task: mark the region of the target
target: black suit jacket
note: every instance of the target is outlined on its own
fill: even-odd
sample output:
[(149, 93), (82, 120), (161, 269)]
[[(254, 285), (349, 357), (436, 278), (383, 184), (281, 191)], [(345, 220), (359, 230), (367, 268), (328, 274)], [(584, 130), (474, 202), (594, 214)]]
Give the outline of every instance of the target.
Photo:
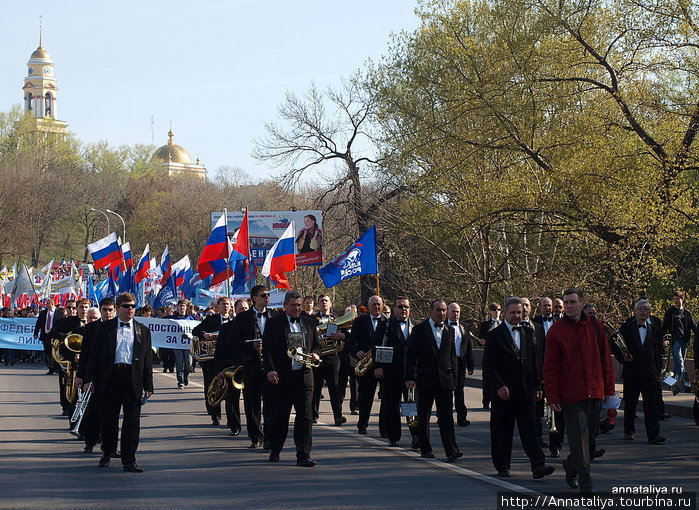
[(545, 350), (545, 340), (546, 336), (544, 328), (536, 319), (540, 317), (536, 317), (528, 322), (534, 332), (533, 340), (536, 348), (537, 354), (537, 359), (539, 366), (539, 370), (540, 374), (543, 374), (543, 362)]
[[(355, 319), (351, 331), (348, 336), (346, 349), (356, 358), (359, 351), (367, 352), (374, 347), (374, 329), (372, 323), (372, 319), (370, 314), (364, 314)], [(382, 314), (379, 318), (377, 330), (382, 323), (388, 321)]]
[[(253, 342), (247, 341), (257, 338), (262, 338), (262, 334), (259, 330), (257, 319), (257, 312), (253, 307), (237, 315), (235, 319), (235, 323), (232, 330), (235, 337), (233, 341), (236, 348), (239, 350), (242, 357), (242, 362), (247, 366), (251, 364), (256, 365), (257, 369), (261, 370), (264, 368), (260, 360), (260, 356), (258, 351), (254, 349)], [(265, 312), (267, 319), (265, 323), (265, 331), (268, 326), (271, 319), (279, 315), (278, 311), (268, 308)]]
[[(389, 364), (375, 363), (374, 368), (382, 368), (384, 373), (384, 378), (395, 378), (404, 379), (405, 371), (405, 349), (407, 345), (407, 340), (404, 336), (400, 323), (393, 316), (387, 321), (380, 322), (374, 334), (374, 338), (373, 342), (374, 346), (381, 346), (383, 343), (384, 335), (386, 335), (386, 346), (393, 347), (393, 362)], [(414, 328), (416, 323), (412, 319), (408, 319), (410, 332)]]
[(77, 374), (78, 378), (84, 379), (87, 369), (90, 354), (93, 346), (96, 333), (102, 322), (100, 319), (89, 323), (76, 330), (75, 333), (79, 334), (83, 336), (80, 355), (80, 360), (78, 365)]
[[(39, 338), (43, 341), (50, 340), (50, 334), (45, 332), (46, 320), (47, 320), (48, 310), (44, 308), (39, 314), (35, 326), (33, 335)], [(61, 320), (57, 316), (57, 309), (54, 309), (52, 323), (52, 327), (56, 325)]]
[(76, 353), (69, 350), (65, 345), (63, 341), (68, 334), (75, 332), (84, 326), (78, 316), (72, 316), (70, 317), (65, 317), (56, 322), (54, 320), (54, 325), (49, 333), (50, 340), (57, 339), (61, 341), (59, 351), (62, 357), (73, 362), (74, 367), (77, 367), (74, 361)]
[(418, 390), (431, 391), (453, 391), (456, 387), (458, 363), (454, 345), (454, 331), (449, 327), (444, 328), (440, 347), (438, 348), (429, 319), (418, 324), (413, 328), (406, 347), (405, 381), (415, 380)]
[(620, 331), (633, 358), (631, 362), (625, 362), (621, 353), (614, 342), (610, 342), (611, 351), (622, 366), (622, 379), (632, 378), (637, 379), (656, 378), (662, 374), (662, 330), (658, 321), (651, 320), (647, 328), (645, 343), (641, 345), (639, 330), (635, 317), (631, 317), (620, 326)]
[(496, 402), (502, 402), (497, 393), (500, 388), (507, 386), (510, 394), (509, 401), (514, 403), (532, 401), (536, 400), (536, 392), (542, 389), (541, 365), (537, 358), (537, 349), (534, 342), (534, 332), (532, 328), (522, 327), (520, 334), (520, 347), (516, 353), (514, 341), (505, 322), (488, 333), (484, 351), (483, 370), (491, 384), (491, 401)]
[[(203, 319), (192, 331), (192, 335), (201, 339), (204, 340), (204, 333), (214, 333), (218, 332), (220, 337), (220, 333), (225, 323), (221, 323), (221, 314), (213, 314)], [(213, 361), (199, 362), (202, 363), (212, 363)], [(229, 322), (234, 319), (230, 319)], [(217, 346), (218, 348), (218, 341)]]
[(239, 345), (236, 341), (237, 340), (236, 329), (236, 318), (224, 324), (220, 327), (215, 350), (213, 364), (216, 374), (220, 373), (224, 368), (242, 365), (242, 354)]
[[(97, 394), (103, 393), (111, 375), (115, 359), (117, 328), (119, 324), (119, 317), (101, 323), (95, 334), (86, 372), (85, 382), (93, 382)], [(144, 391), (153, 392), (151, 333), (148, 327), (133, 320), (134, 338), (132, 368), (132, 385), (135, 397), (140, 399)]]
[(478, 338), (482, 339), (486, 339), (487, 334), (490, 330), (491, 326), (491, 319), (487, 319), (489, 320), (483, 321), (481, 322), (479, 326)]
[[(263, 360), (265, 372), (276, 371), (282, 385), (284, 379), (290, 375), (292, 370), (292, 359), (287, 355), (288, 345), (287, 341), (290, 330), (286, 313), (282, 313), (267, 321), (263, 337)], [(315, 319), (304, 315), (299, 317), (302, 331), (304, 335), (304, 353), (315, 353), (320, 356), (321, 348), (318, 338)]]
[(455, 353), (461, 360), (468, 371), (473, 371), (475, 367), (474, 362), (470, 331), (468, 323), (461, 322), (457, 325), (460, 329), (462, 337), (461, 347), (460, 352)]

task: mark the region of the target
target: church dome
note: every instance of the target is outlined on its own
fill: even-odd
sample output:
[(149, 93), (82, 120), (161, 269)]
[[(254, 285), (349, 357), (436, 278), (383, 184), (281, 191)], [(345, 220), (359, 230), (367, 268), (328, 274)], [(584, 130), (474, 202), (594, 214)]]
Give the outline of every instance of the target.
[(152, 157), (151, 161), (155, 162), (166, 163), (171, 162), (185, 164), (191, 164), (192, 160), (188, 152), (181, 146), (174, 144), (173, 139), (173, 132), (169, 131), (168, 135), (169, 139), (167, 144), (162, 146), (156, 150)]
[(50, 60), (51, 58), (49, 53), (41, 46), (39, 46), (31, 55), (30, 59), (39, 59)]

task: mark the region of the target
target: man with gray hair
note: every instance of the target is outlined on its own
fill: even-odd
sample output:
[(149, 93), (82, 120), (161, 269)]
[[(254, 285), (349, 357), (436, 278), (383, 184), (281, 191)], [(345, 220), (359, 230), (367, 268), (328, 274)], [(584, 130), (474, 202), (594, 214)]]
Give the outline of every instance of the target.
[(662, 331), (658, 321), (650, 321), (651, 303), (646, 299), (641, 299), (634, 305), (634, 317), (629, 318), (621, 327), (619, 332), (625, 343), (626, 350), (616, 342), (612, 342), (612, 352), (622, 366), (622, 372), (624, 399), (624, 440), (633, 440), (635, 436), (635, 417), (639, 396), (642, 395), (646, 435), (650, 444), (660, 444), (666, 441), (660, 434), (660, 429), (656, 393), (658, 381), (661, 376), (662, 366)]
[(553, 473), (556, 468), (545, 465), (545, 456), (537, 441), (535, 401), (542, 399), (542, 381), (533, 329), (521, 325), (523, 314), (523, 300), (517, 297), (510, 297), (505, 302), (505, 321), (487, 334), (484, 352), (483, 368), (490, 382), (492, 407), (490, 424), (491, 440), (491, 456), (499, 477), (510, 477), (512, 444), (515, 421), (517, 424), (522, 445), (530, 461), (533, 478), (537, 480)]

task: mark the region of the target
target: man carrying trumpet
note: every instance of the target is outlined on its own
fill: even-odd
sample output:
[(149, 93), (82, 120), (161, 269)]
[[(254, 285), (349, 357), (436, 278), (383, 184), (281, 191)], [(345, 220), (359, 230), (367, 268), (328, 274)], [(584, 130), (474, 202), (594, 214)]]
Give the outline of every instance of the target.
[(312, 467), (317, 463), (310, 458), (312, 443), (313, 400), (314, 382), (311, 361), (317, 364), (320, 360), (321, 347), (318, 338), (315, 320), (302, 314), (302, 295), (293, 289), (286, 293), (284, 301), (284, 313), (268, 320), (262, 337), (263, 359), (267, 380), (267, 386), (265, 404), (271, 407), (269, 432), (271, 449), (269, 458), (271, 462), (279, 461), (281, 452), (288, 433), (288, 426), (292, 404), (296, 414), (294, 425), (294, 440), (297, 452), (297, 466)]

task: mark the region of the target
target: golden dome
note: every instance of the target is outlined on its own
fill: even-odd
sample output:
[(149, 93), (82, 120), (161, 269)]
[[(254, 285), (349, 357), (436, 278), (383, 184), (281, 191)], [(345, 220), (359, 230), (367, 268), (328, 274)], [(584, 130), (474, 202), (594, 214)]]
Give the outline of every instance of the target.
[(186, 150), (173, 142), (173, 132), (170, 130), (168, 134), (169, 139), (167, 144), (162, 146), (156, 150), (152, 157), (151, 161), (155, 162), (166, 163), (171, 162), (185, 164), (192, 164), (192, 159)]
[(50, 60), (51, 58), (49, 53), (40, 45), (36, 50), (32, 53), (30, 58), (33, 59), (35, 58), (40, 59)]

